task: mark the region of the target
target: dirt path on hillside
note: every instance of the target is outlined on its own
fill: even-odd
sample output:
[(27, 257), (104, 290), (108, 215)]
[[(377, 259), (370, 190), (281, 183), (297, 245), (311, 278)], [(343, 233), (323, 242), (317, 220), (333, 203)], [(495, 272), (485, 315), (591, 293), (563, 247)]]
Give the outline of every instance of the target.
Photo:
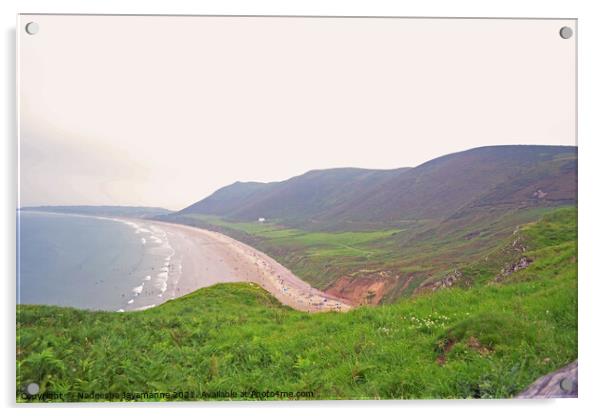
[(180, 266), (176, 277), (167, 279), (167, 298), (174, 298), (217, 283), (238, 282), (254, 282), (268, 291), (284, 304), (301, 311), (315, 312), (328, 311), (346, 311), (352, 308), (342, 300), (314, 288), (296, 276), (289, 270), (267, 255), (241, 242), (220, 233), (184, 225), (146, 220), (130, 220), (165, 232), (166, 237), (174, 251), (174, 259)]

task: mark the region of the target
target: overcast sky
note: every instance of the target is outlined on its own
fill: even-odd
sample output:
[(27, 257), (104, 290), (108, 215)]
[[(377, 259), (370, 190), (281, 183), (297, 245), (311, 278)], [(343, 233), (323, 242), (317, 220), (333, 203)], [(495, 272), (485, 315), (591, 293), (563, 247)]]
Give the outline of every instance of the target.
[[(438, 156), (479, 146), (507, 144), (548, 144), (575, 145), (575, 37), (563, 40), (558, 33), (561, 26), (575, 27), (574, 21), (546, 20), (342, 19), (161, 17), (23, 16), (19, 17), (20, 205), (95, 204), (158, 206), (178, 210), (235, 181), (278, 181), (315, 169), (350, 166), (382, 169), (416, 165)], [(23, 27), (32, 20), (40, 25), (36, 35), (26, 35)]]

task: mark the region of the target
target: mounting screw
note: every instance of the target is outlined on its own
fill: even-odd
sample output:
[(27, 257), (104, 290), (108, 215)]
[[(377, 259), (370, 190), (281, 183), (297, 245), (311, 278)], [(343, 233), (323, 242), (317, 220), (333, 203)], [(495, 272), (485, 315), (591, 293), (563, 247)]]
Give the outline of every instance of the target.
[(571, 27), (565, 26), (561, 28), (559, 32), (561, 38), (566, 39), (567, 39), (571, 38), (573, 34), (573, 30)]
[(33, 395), (37, 394), (40, 390), (40, 388), (38, 384), (36, 383), (31, 383), (27, 385), (26, 390), (29, 395)]
[(25, 31), (30, 35), (35, 35), (39, 30), (39, 25), (35, 22), (28, 22), (25, 27)]
[(563, 378), (560, 382), (560, 388), (564, 391), (569, 392), (573, 390), (573, 385), (574, 385), (573, 381), (568, 378)]

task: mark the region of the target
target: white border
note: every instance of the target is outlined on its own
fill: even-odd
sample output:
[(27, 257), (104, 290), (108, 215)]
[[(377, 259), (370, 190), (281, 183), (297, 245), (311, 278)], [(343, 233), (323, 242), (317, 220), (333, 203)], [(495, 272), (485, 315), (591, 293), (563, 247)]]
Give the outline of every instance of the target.
[[(4, 0), (0, 2), (3, 35), (2, 76), (5, 95), (1, 105), (4, 136), (1, 148), (3, 196), (1, 207), (2, 235), (0, 264), (4, 265), (2, 319), (2, 377), (0, 384), (3, 406), (10, 407), (9, 414), (14, 413), (15, 355), (14, 337), (16, 166), (16, 154), (14, 29), (17, 13), (201, 14), (320, 15), (370, 15), (466, 17), (539, 17), (579, 19), (579, 100), (579, 316), (580, 399), (547, 401), (467, 401), (357, 402), (332, 402), (300, 403), (292, 407), (282, 403), (252, 403), (248, 404), (198, 403), (178, 405), (178, 413), (224, 413), (241, 412), (264, 415), (273, 413), (302, 414), (330, 413), (365, 414), (375, 408), (380, 413), (429, 413), (471, 415), (545, 412), (550, 415), (587, 414), (600, 407), (597, 390), (601, 368), (599, 351), (601, 343), (599, 316), (601, 302), (597, 298), (602, 295), (602, 264), (596, 257), (602, 232), (599, 219), (602, 211), (600, 175), (602, 133), (600, 123), (602, 107), (601, 92), (602, 56), (599, 52), (602, 39), (602, 16), (595, 1), (519, 0), (491, 1), (464, 0), (408, 1), (382, 0), (209, 0), (108, 0), (98, 1), (74, 0)], [(81, 414), (81, 406), (23, 408), (24, 413)], [(168, 409), (163, 405), (134, 404), (129, 410), (147, 415), (162, 414)], [(103, 410), (84, 405), (86, 413), (103, 414), (111, 407), (111, 412), (122, 411), (123, 406), (108, 404)]]

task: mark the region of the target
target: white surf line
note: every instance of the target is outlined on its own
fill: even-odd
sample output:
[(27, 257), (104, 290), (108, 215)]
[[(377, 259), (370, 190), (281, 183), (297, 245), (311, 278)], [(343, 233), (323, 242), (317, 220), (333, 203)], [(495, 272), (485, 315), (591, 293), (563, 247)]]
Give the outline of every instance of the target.
[[(170, 253), (164, 258), (164, 262), (158, 273), (154, 282), (154, 286), (160, 292), (157, 296), (161, 302), (169, 299), (165, 295), (170, 277), (170, 269), (171, 259), (176, 252), (169, 243), (166, 232), (158, 226), (153, 223), (148, 223), (149, 227), (144, 225), (150, 221), (143, 219), (135, 219), (119, 217), (111, 217), (95, 216), (95, 218), (119, 222), (129, 226), (134, 229), (135, 234), (144, 234), (149, 238), (141, 237), (141, 244), (146, 245), (149, 241), (160, 249), (164, 249)], [(142, 293), (145, 283), (152, 280), (152, 276), (148, 275), (144, 277), (142, 284), (133, 288), (134, 297), (127, 301), (127, 305), (133, 305), (137, 297)], [(143, 310), (157, 305), (153, 304), (132, 309), (133, 310)], [(171, 298), (175, 297), (174, 293)]]
[[(166, 250), (169, 254), (164, 257), (164, 261), (159, 273), (156, 276), (155, 286), (160, 292), (158, 297), (167, 299), (166, 292), (169, 286), (169, 281), (172, 277), (173, 273), (171, 269), (173, 256), (175, 255), (175, 251), (169, 242), (166, 231), (162, 229), (157, 225), (153, 224), (149, 226), (153, 234), (150, 238), (155, 244), (159, 244), (161, 248)], [(171, 295), (170, 299), (175, 298), (175, 291)]]
[[(66, 216), (91, 218), (122, 223), (129, 226), (134, 229), (135, 234), (152, 234), (149, 238), (153, 243), (160, 244), (162, 248), (167, 248), (171, 250), (171, 254), (166, 257), (166, 262), (162, 268), (158, 285), (161, 292), (157, 297), (162, 298), (167, 288), (167, 282), (169, 278), (169, 261), (175, 252), (166, 239), (166, 231), (159, 229), (160, 233), (162, 233), (163, 239), (154, 235), (152, 230), (139, 223), (153, 223), (160, 224), (162, 223), (142, 218), (118, 217), (114, 217), (99, 215), (72, 213), (65, 213), (46, 211), (34, 211), (30, 212)], [(128, 300), (127, 305), (132, 305), (137, 297), (141, 294), (144, 287), (144, 281), (151, 281), (151, 276), (147, 275), (141, 285), (134, 287), (132, 290), (134, 297)], [(156, 306), (156, 304), (154, 304), (133, 309), (134, 310), (141, 310)], [(141, 237), (140, 241), (142, 245), (146, 245), (148, 241), (145, 237)], [(126, 312), (122, 307), (115, 312)], [(181, 264), (179, 269), (181, 272)]]
[[(145, 286), (145, 282), (150, 282), (160, 292), (157, 296), (158, 302), (153, 304), (130, 309), (138, 311), (150, 308), (176, 297), (176, 288), (173, 284), (174, 289), (172, 293), (167, 294), (171, 279), (174, 278), (176, 285), (182, 270), (182, 266), (180, 263), (176, 269), (172, 268), (172, 259), (175, 254), (175, 251), (169, 242), (166, 231), (160, 227), (164, 223), (141, 218), (109, 217), (105, 217), (95, 216), (96, 218), (119, 222), (123, 223), (133, 228), (136, 234), (145, 234), (147, 238), (142, 237), (140, 242), (144, 245), (150, 243), (152, 248), (164, 249), (168, 254), (164, 257), (164, 261), (154, 279), (149, 275), (145, 276), (141, 285), (133, 288), (134, 296), (127, 302), (128, 306), (132, 305), (136, 302), (136, 298), (141, 294)], [(122, 308), (117, 311), (123, 311)]]

